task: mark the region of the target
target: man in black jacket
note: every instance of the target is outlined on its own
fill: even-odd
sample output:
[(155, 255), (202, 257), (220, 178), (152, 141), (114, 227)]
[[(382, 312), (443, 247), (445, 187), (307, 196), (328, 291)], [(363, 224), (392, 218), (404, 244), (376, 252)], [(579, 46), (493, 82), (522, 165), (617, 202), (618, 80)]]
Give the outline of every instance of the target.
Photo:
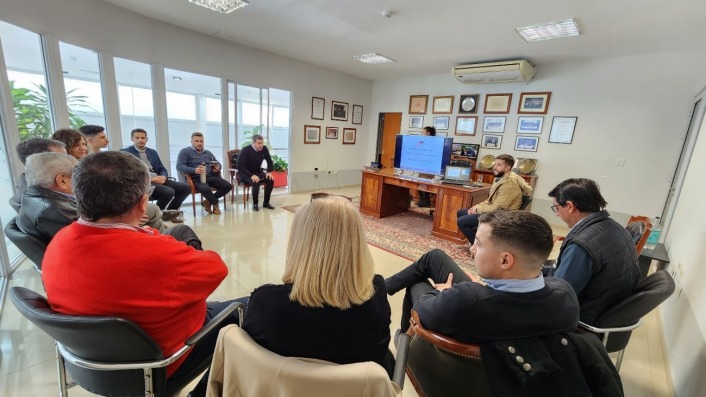
[(241, 182), (252, 187), (253, 211), (259, 211), (258, 201), (259, 191), (259, 185), (265, 184), (263, 207), (269, 209), (275, 209), (270, 203), (270, 198), (274, 185), (274, 178), (272, 174), (273, 168), (273, 163), (268, 148), (264, 145), (264, 141), (262, 135), (253, 135), (252, 140), (252, 144), (242, 149), (238, 158), (237, 166), (239, 178)]

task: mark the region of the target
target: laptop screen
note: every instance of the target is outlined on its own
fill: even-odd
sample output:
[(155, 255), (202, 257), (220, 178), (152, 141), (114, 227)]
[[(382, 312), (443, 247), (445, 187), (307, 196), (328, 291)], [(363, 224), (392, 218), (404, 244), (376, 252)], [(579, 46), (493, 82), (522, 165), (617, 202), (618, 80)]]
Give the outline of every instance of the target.
[(471, 168), (465, 167), (447, 166), (445, 170), (445, 174), (444, 179), (447, 180), (455, 180), (465, 182), (470, 180)]

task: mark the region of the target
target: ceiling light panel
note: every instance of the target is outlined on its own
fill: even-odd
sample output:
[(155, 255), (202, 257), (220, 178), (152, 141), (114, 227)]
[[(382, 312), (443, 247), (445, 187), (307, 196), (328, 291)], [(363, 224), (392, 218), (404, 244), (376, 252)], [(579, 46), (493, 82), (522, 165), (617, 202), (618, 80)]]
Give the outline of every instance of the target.
[(207, 8), (221, 13), (228, 14), (249, 4), (249, 1), (245, 0), (187, 0), (190, 2)]
[(397, 61), (380, 54), (374, 53), (368, 53), (370, 54), (365, 54), (353, 57), (353, 59), (366, 63), (371, 64), (382, 64), (393, 63)]
[(581, 35), (574, 19), (568, 19), (566, 20), (554, 21), (546, 23), (523, 27), (517, 28), (516, 31), (528, 42), (534, 42), (558, 38), (576, 36)]

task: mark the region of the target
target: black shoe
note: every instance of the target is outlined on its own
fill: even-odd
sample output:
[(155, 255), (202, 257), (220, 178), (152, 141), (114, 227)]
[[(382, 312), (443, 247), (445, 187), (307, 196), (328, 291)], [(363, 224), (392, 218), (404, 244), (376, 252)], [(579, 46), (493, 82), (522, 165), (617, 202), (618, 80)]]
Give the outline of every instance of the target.
[(273, 206), (269, 203), (264, 203), (263, 206), (263, 208), (274, 210), (276, 208)]
[(257, 204), (253, 204), (253, 208), (252, 206), (253, 211), (259, 211), (259, 206)]

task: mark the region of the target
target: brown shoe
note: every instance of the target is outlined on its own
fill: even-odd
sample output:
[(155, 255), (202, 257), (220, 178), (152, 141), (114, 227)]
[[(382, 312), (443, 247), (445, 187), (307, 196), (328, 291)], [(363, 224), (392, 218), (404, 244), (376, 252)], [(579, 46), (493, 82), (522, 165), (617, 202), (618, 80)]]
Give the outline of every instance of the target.
[(215, 215), (221, 214), (221, 213), (218, 202), (213, 205), (213, 214), (217, 214)]
[(177, 211), (177, 215), (171, 219), (171, 222), (176, 223), (184, 223), (184, 215), (183, 211)]
[(212, 207), (211, 203), (207, 200), (203, 200), (201, 204), (204, 208), (207, 213), (213, 213), (212, 208), (210, 207)]

